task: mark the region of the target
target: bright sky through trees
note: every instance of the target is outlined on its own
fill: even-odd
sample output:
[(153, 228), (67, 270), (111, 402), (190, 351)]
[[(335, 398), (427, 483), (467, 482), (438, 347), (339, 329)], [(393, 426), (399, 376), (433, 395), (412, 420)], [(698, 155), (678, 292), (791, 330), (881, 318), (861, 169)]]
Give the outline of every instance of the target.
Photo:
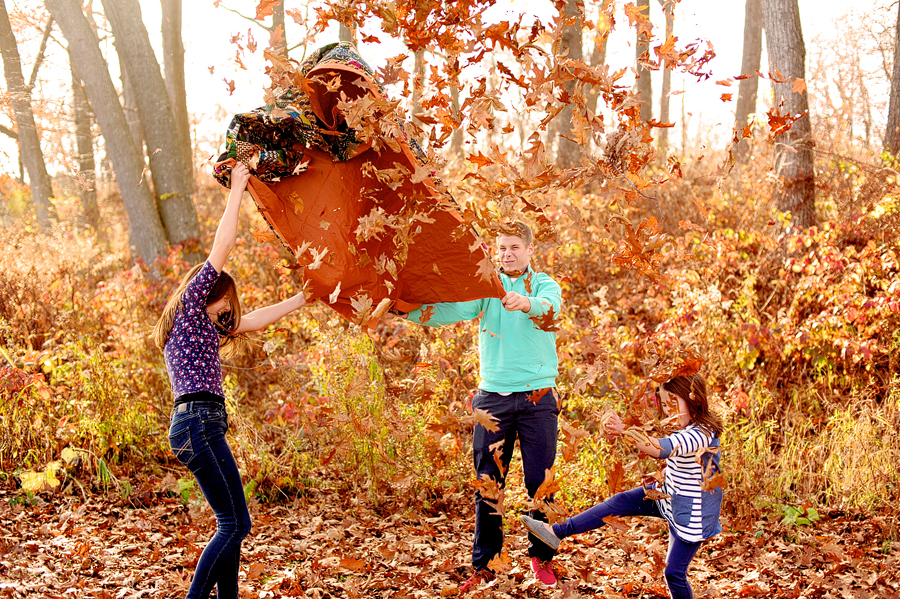
[[(211, 0), (184, 1), (183, 35), (186, 52), (185, 63), (189, 111), (197, 118), (195, 137), (209, 142), (202, 145), (203, 154), (214, 154), (233, 113), (248, 110), (262, 104), (263, 90), (268, 83), (262, 54), (269, 33), (225, 7), (249, 16), (254, 14), (256, 0), (223, 0), (217, 9)], [(706, 82), (685, 81), (680, 75), (673, 76), (673, 93), (686, 88), (686, 95), (672, 97), (671, 120), (681, 121), (681, 98), (685, 99), (689, 135), (722, 141), (730, 135), (735, 101), (721, 102), (723, 88), (715, 86), (714, 81), (740, 74), (744, 5), (741, 0), (681, 0), (676, 10), (675, 33), (681, 43), (700, 39), (712, 42), (717, 55), (712, 64), (713, 78)], [(849, 11), (847, 3), (837, 0), (799, 0), (803, 30), (808, 52), (812, 37), (835, 29), (835, 20)], [(68, 95), (70, 84), (66, 58), (59, 45), (52, 42), (40, 78), (49, 84), (36, 91), (36, 96), (59, 93)], [(622, 13), (609, 42), (607, 62), (617, 68), (634, 63), (633, 31)], [(515, 19), (519, 13), (539, 15), (546, 20), (553, 10), (549, 0), (518, 0), (497, 3), (490, 11), (498, 21)], [(383, 44), (360, 44), (360, 52), (376, 66), (385, 58), (405, 52), (405, 47), (380, 34)], [(159, 47), (160, 13), (158, 0), (141, 0), (144, 21), (155, 45)], [(230, 41), (235, 34), (247, 35), (249, 30), (258, 43), (257, 53), (241, 55), (247, 70), (240, 68), (234, 59), (236, 48)], [(0, 170), (15, 171), (16, 151), (11, 139), (0, 137)], [(655, 1), (650, 3), (655, 35), (661, 36), (665, 25), (661, 7)], [(11, 11), (37, 6), (37, 0), (7, 0), (7, 8)], [(20, 47), (25, 71), (30, 72), (35, 47)], [(295, 44), (300, 29), (288, 18), (288, 41)], [(315, 46), (337, 39), (337, 28), (319, 36)], [(653, 86), (657, 112), (661, 75), (655, 72)], [(106, 54), (115, 59), (112, 39), (104, 40)], [(760, 88), (761, 98), (765, 98), (770, 86), (765, 81)], [(678, 123), (672, 135), (676, 141), (681, 136)], [(227, 81), (234, 81), (234, 92), (229, 94)], [(300, 3), (288, 2), (288, 8), (297, 8)], [(762, 71), (768, 70), (764, 54)], [(299, 57), (303, 53), (298, 49), (291, 56)], [(412, 70), (412, 57), (405, 68)], [(371, 33), (377, 33), (377, 27), (371, 27)]]

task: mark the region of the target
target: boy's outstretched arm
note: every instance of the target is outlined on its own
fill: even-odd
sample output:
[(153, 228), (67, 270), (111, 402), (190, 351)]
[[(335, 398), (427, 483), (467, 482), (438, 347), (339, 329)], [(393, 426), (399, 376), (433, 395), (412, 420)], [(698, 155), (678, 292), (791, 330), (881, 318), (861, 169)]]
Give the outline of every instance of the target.
[(264, 307), (253, 311), (246, 315), (242, 316), (239, 326), (234, 332), (237, 333), (250, 332), (260, 330), (275, 322), (287, 314), (307, 304), (302, 291), (300, 293), (279, 303)]
[(419, 308), (408, 313), (406, 317), (409, 321), (427, 326), (436, 327), (477, 318), (484, 310), (486, 300), (481, 299), (463, 302), (447, 302), (424, 305)]

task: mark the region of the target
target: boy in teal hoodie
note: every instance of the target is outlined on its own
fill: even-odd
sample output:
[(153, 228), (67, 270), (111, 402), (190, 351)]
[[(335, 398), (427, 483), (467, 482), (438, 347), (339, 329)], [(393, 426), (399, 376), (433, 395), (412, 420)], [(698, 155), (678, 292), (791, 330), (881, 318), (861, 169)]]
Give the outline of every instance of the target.
[[(455, 303), (441, 303), (424, 306), (407, 314), (408, 320), (430, 326), (440, 326), (479, 317), (480, 389), (473, 399), (473, 406), (492, 415), (499, 430), (492, 432), (477, 423), (474, 430), (473, 447), (475, 469), (479, 478), (490, 477), (503, 487), (517, 436), (521, 447), (525, 483), (529, 497), (533, 497), (555, 460), (558, 429), (558, 410), (555, 388), (558, 365), (555, 333), (543, 330), (535, 323), (542, 317), (552, 317), (560, 313), (561, 288), (550, 276), (531, 270), (530, 260), (534, 253), (533, 234), (526, 224), (518, 221), (512, 224), (516, 233), (498, 236), (498, 255), (501, 265), (500, 279), (507, 294), (501, 299), (491, 298)], [(472, 561), (475, 573), (460, 589), (460, 595), (493, 576), (487, 564), (503, 549), (502, 517), (476, 490), (476, 519)], [(555, 552), (529, 533), (529, 552), (535, 577), (547, 586), (556, 586), (556, 577), (548, 565)], [(501, 453), (502, 471), (493, 458), (492, 446)], [(534, 519), (547, 520), (542, 513), (535, 511), (530, 514)]]

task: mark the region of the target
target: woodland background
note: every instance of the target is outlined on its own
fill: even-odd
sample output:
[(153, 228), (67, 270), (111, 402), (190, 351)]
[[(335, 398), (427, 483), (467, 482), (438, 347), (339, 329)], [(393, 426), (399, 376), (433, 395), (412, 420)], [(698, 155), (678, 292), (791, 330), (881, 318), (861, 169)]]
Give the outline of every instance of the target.
[[(558, 317), (562, 409), (556, 497), (564, 512), (578, 511), (639, 480), (657, 465), (597, 433), (600, 413), (617, 407), (631, 425), (656, 430), (648, 402), (649, 379), (699, 356), (724, 422), (725, 532), (704, 547), (691, 574), (698, 596), (900, 597), (898, 535), (900, 401), (897, 154), (900, 150), (900, 52), (897, 3), (875, 2), (836, 24), (835, 37), (804, 39), (796, 0), (746, 0), (745, 13), (743, 62), (726, 77), (709, 69), (716, 48), (701, 40), (678, 39), (677, 2), (661, 2), (663, 20), (651, 21), (648, 0), (548, 3), (546, 18), (484, 22), (489, 0), (301, 3), (268, 0), (231, 6), (223, 0), (209, 10), (233, 10), (247, 18), (247, 33), (233, 37), (234, 61), (263, 52), (271, 81), (266, 98), (296, 82), (295, 62), (335, 36), (362, 44), (403, 43), (406, 53), (374, 63), (411, 135), (423, 140), (433, 168), (454, 195), (465, 218), (489, 240), (509, 218), (523, 217), (539, 231), (538, 265), (563, 285), (564, 309)], [(208, 143), (186, 105), (182, 36), (203, 23), (181, 23), (181, 0), (162, 0), (162, 45), (156, 58), (137, 0), (0, 2), (0, 36), (5, 84), (0, 101), (0, 134), (16, 141), (19, 170), (0, 177), (0, 597), (174, 597), (182, 594), (214, 521), (189, 473), (172, 458), (165, 439), (171, 398), (161, 353), (148, 336), (168, 294), (190, 264), (204, 257), (224, 205), (224, 192), (210, 176)], [(390, 317), (366, 331), (321, 305), (290, 316), (258, 337), (252, 354), (224, 366), (232, 430), (230, 438), (244, 477), (256, 528), (245, 544), (244, 591), (247, 597), (424, 597), (453, 595), (466, 572), (473, 525), (470, 437), (474, 419), (465, 406), (477, 384), (476, 330), (470, 322), (433, 331)], [(664, 597), (665, 530), (658, 523), (627, 520), (565, 545), (557, 561), (565, 580), (554, 596)], [(239, 241), (229, 267), (239, 281), (246, 310), (287, 295), (302, 286), (302, 271), (284, 249), (266, 241), (264, 222), (246, 201)], [(721, 100), (735, 107), (731, 141), (670, 139), (670, 125), (687, 117), (671, 107), (673, 71), (695, 82), (716, 80)], [(511, 516), (507, 545), (488, 595), (538, 596), (526, 563), (524, 533)], [(66, 48), (71, 64), (67, 77), (37, 86), (43, 55), (53, 46)], [(605, 43), (613, 30), (633, 36), (633, 60), (608, 64)], [(505, 507), (510, 516), (525, 510), (526, 498), (514, 463)]]

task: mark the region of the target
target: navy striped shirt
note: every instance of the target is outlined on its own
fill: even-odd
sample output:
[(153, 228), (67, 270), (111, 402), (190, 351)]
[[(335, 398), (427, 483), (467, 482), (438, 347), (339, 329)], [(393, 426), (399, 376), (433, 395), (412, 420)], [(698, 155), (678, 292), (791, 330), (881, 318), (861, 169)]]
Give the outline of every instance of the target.
[(717, 487), (710, 491), (702, 491), (703, 469), (705, 464), (710, 477), (719, 472), (719, 452), (704, 454), (703, 449), (718, 448), (720, 444), (717, 436), (694, 424), (690, 424), (683, 429), (660, 440), (661, 450), (660, 458), (666, 458), (665, 479), (662, 490), (669, 498), (656, 500), (660, 511), (669, 523), (672, 532), (684, 542), (698, 542), (711, 537), (722, 531), (719, 521), (723, 489)]

